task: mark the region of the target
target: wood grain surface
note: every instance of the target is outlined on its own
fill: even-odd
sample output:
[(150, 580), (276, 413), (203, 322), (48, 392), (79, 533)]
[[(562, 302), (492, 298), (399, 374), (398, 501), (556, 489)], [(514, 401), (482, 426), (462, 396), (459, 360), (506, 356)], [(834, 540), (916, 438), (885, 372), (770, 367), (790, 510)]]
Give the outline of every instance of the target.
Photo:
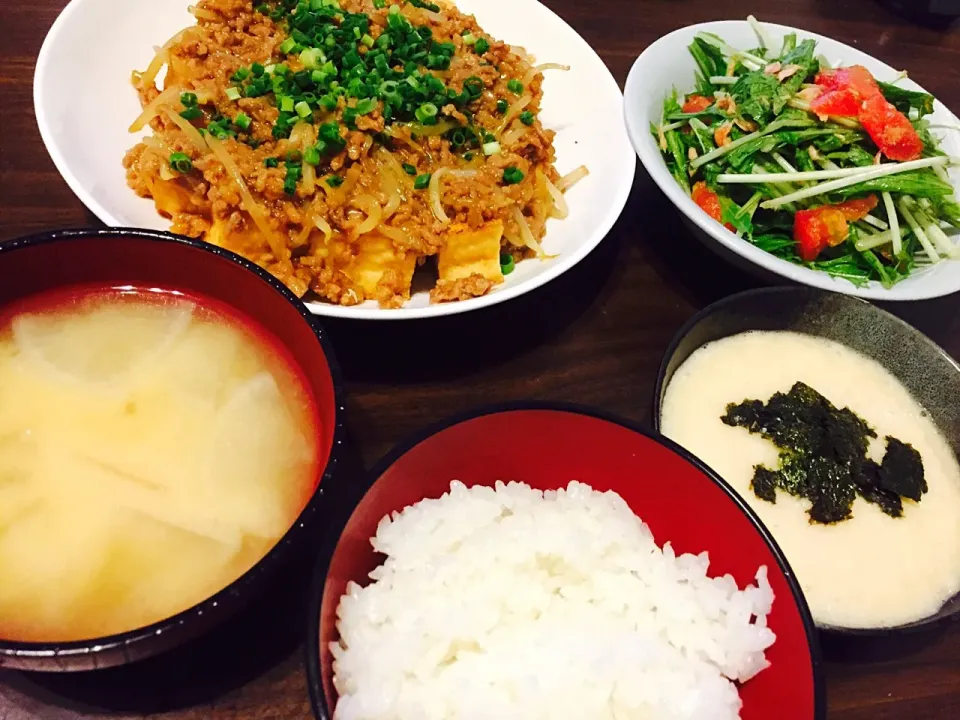
[[(492, 309), (439, 320), (405, 324), (326, 322), (347, 379), (349, 427), (359, 462), (368, 467), (395, 443), (424, 424), (483, 403), (534, 398), (583, 402), (646, 422), (658, 363), (673, 334), (699, 307), (755, 283), (699, 245), (640, 168), (627, 209), (609, 237), (579, 266), (539, 291)], [(312, 562), (305, 556), (259, 605), (211, 636), (175, 654), (134, 667), (88, 675), (50, 676), (0, 675), (0, 720), (99, 718), (191, 720), (291, 720), (311, 717), (302, 662), (306, 612), (304, 596)], [(854, 45), (896, 67), (908, 68), (911, 76), (956, 111), (960, 111), (960, 30), (926, 27), (901, 17), (874, 0), (778, 0), (774, 3), (750, 3), (733, 0), (608, 0), (598, 3), (569, 0), (545, 0), (597, 50), (621, 85), (635, 56), (659, 36), (691, 22), (740, 18), (753, 11), (767, 20), (803, 27)], [(0, 240), (35, 231), (97, 223), (59, 177), (40, 140), (32, 106), (32, 75), (41, 41), (66, 0), (1, 0), (0, 19)], [(830, 720), (960, 719), (960, 625), (928, 633), (872, 643), (825, 642)], [(960, 358), (960, 300), (956, 297), (890, 308)], [(100, 42), (123, 28), (108, 28)]]

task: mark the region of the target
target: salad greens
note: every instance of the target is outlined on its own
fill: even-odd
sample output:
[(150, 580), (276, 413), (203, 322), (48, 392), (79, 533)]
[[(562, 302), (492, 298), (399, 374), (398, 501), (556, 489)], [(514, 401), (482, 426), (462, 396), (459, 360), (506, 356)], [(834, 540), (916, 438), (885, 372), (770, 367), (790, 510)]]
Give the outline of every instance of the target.
[(740, 51), (712, 33), (700, 32), (688, 48), (697, 66), (693, 92), (682, 97), (675, 91), (665, 99), (661, 122), (651, 127), (672, 176), (703, 210), (750, 243), (779, 258), (846, 279), (859, 286), (875, 280), (888, 288), (921, 268), (946, 259), (960, 259), (956, 236), (960, 226), (960, 210), (946, 169), (960, 160), (945, 154), (926, 117), (934, 111), (934, 98), (927, 93), (905, 89), (893, 82), (876, 81), (864, 67), (832, 68), (817, 52), (816, 42), (790, 34), (776, 43), (752, 16), (749, 20), (758, 37), (758, 47)]

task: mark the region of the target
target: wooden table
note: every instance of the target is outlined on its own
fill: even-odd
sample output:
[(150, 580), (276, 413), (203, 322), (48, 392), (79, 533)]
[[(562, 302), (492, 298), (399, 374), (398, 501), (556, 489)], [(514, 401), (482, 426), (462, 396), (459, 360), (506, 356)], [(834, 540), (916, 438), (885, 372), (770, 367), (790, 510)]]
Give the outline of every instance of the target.
[[(423, 424), (483, 403), (531, 398), (572, 401), (595, 405), (631, 418), (648, 420), (657, 365), (675, 330), (698, 309), (727, 294), (752, 286), (754, 281), (712, 255), (693, 239), (641, 168), (625, 213), (604, 243), (574, 270), (541, 290), (506, 305), (441, 321), (400, 324), (327, 323), (347, 380), (350, 429), (361, 461), (369, 467), (383, 452)], [(235, 720), (311, 718), (300, 646), (304, 633), (303, 586), (310, 562), (304, 562), (260, 605), (216, 634), (186, 651), (145, 665), (91, 676), (32, 677), (0, 674), (0, 720), (93, 717)], [(686, 24), (763, 12), (766, 20), (801, 26), (854, 45), (896, 67), (909, 67), (911, 76), (951, 107), (960, 111), (960, 32), (925, 29), (901, 19), (872, 0), (782, 0), (762, 5), (724, 0), (608, 0), (602, 3), (546, 1), (595, 47), (622, 85), (633, 59), (657, 37)], [(41, 41), (66, 0), (2, 0), (0, 16), (0, 240), (33, 231), (96, 223), (56, 173), (41, 142), (32, 111), (32, 73)], [(960, 718), (960, 625), (888, 643), (825, 643), (831, 720)], [(960, 299), (955, 298), (891, 308), (960, 358)]]

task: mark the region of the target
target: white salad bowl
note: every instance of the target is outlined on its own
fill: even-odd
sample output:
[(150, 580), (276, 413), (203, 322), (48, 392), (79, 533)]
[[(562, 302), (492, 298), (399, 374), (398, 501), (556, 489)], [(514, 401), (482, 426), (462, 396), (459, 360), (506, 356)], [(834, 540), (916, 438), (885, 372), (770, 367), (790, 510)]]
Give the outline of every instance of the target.
[[(688, 26), (662, 37), (647, 48), (634, 63), (625, 86), (625, 118), (630, 139), (644, 167), (660, 189), (683, 214), (686, 221), (700, 231), (696, 233), (713, 249), (739, 266), (764, 277), (774, 275), (809, 286), (870, 299), (889, 301), (910, 301), (939, 297), (960, 291), (960, 261), (948, 260), (920, 269), (889, 289), (874, 280), (862, 286), (773, 256), (733, 233), (706, 215), (681, 188), (669, 172), (649, 127), (660, 122), (664, 99), (675, 89), (681, 94), (693, 91), (697, 66), (687, 50), (697, 33), (706, 31), (717, 35), (734, 48), (749, 49), (759, 44), (753, 29), (747, 21), (717, 21)], [(892, 81), (899, 73), (892, 67), (850, 46), (817, 34), (781, 25), (762, 23), (776, 43), (786, 34), (795, 33), (799, 41), (809, 38), (817, 42), (816, 52), (835, 65), (863, 65), (881, 81)], [(960, 130), (936, 130), (933, 134), (942, 137), (942, 148), (951, 155), (960, 155)], [(960, 126), (960, 121), (938, 100), (930, 120), (937, 125)], [(918, 84), (904, 78), (898, 84), (906, 89), (923, 90)], [(955, 167), (949, 173), (954, 187), (960, 186), (960, 175)]]
[[(397, 320), (454, 314), (500, 303), (535, 289), (573, 267), (600, 243), (621, 213), (632, 186), (636, 165), (622, 117), (622, 95), (617, 83), (590, 45), (559, 17), (536, 0), (459, 0), (457, 4), (463, 12), (473, 13), (486, 32), (509, 43), (522, 46), (540, 62), (555, 62), (570, 65), (570, 72), (546, 72), (541, 117), (545, 127), (555, 130), (556, 166), (561, 175), (585, 164), (591, 173), (567, 193), (569, 216), (550, 220), (543, 246), (552, 259), (522, 261), (501, 285), (482, 297), (459, 302), (430, 305), (427, 291), (418, 292), (400, 309), (380, 309), (373, 300), (351, 308), (320, 302), (307, 303), (314, 314), (352, 318)], [(128, 127), (140, 112), (139, 100), (130, 80), (132, 71), (145, 69), (159, 45), (196, 20), (187, 10), (191, 0), (152, 0), (143, 3), (124, 0), (72, 0), (51, 28), (39, 54), (34, 81), (35, 110), (42, 138), (58, 170), (79, 199), (107, 225), (168, 230), (170, 222), (157, 213), (152, 200), (138, 197), (127, 187), (122, 159), (144, 134), (129, 134)], [(103, 42), (104, 28), (115, 29), (109, 42)]]

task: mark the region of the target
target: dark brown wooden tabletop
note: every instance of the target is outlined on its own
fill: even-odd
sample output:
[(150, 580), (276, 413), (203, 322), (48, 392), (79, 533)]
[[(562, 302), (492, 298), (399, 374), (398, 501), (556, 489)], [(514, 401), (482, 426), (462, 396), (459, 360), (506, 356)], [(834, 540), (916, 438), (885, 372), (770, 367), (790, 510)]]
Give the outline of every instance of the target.
[[(624, 216), (599, 248), (570, 272), (534, 293), (490, 309), (439, 320), (408, 323), (326, 322), (346, 379), (348, 424), (358, 462), (369, 468), (390, 447), (425, 424), (487, 402), (529, 399), (574, 401), (648, 422), (657, 367), (675, 331), (698, 309), (727, 294), (753, 286), (755, 281), (713, 255), (693, 238), (640, 167)], [(0, 673), (0, 720), (72, 719), (81, 717), (164, 718), (171, 720), (291, 720), (311, 717), (302, 657), (306, 620), (305, 589), (312, 562), (307, 556), (258, 604), (214, 634), (175, 654), (132, 667), (86, 675), (38, 676)], [(950, 107), (960, 113), (960, 30), (938, 29), (905, 20), (874, 0), (779, 0), (765, 4), (727, 0), (545, 0), (596, 49), (622, 86), (634, 57), (659, 36), (690, 23), (760, 14), (766, 19), (829, 35), (901, 68)], [(97, 223), (59, 176), (45, 150), (36, 126), (32, 100), (33, 70), (41, 42), (66, 0), (1, 0), (0, 5), (0, 240), (36, 231)], [(922, 634), (858, 643), (824, 639), (830, 720), (905, 720), (960, 718), (960, 624)], [(941, 300), (888, 307), (960, 358), (960, 295)], [(104, 28), (103, 43), (123, 28)], [(77, 83), (96, 83), (98, 79), (77, 77)]]

